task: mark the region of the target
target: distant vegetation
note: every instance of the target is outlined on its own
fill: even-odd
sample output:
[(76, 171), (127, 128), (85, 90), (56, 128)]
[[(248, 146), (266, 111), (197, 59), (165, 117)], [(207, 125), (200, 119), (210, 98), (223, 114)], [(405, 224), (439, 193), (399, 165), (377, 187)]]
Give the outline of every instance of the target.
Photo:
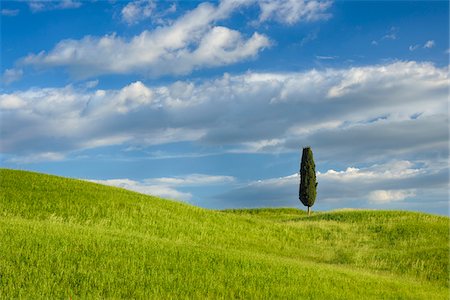
[(336, 299), (449, 299), (449, 218), (421, 213), (393, 211), (350, 211), (318, 212), (309, 217), (298, 209), (262, 209), (214, 211), (87, 182), (21, 171), (0, 170), (0, 299), (23, 298), (181, 298)]

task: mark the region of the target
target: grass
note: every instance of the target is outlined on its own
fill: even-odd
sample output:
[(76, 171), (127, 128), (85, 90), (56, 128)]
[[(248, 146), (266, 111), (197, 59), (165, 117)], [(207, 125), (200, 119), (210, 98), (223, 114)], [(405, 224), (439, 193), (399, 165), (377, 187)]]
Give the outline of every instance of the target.
[(0, 298), (146, 298), (161, 299), (180, 298), (321, 299), (449, 299), (449, 218), (414, 212), (359, 210), (316, 213), (309, 217), (298, 209), (260, 209), (215, 211), (82, 181), (28, 172), (0, 169)]

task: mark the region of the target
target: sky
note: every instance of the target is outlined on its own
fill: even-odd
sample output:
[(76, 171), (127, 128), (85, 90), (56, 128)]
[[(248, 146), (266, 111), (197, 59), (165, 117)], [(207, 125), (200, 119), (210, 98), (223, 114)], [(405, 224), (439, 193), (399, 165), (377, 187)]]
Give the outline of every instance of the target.
[(60, 1), (1, 1), (0, 167), (27, 170), (87, 180), (172, 199), (211, 209), (270, 207), (303, 207), (298, 198), (300, 154), (303, 147), (311, 146), (314, 154), (318, 184), (317, 198), (313, 210), (321, 211), (346, 208), (401, 209), (449, 215), (449, 149), (449, 1), (419, 1), (225, 0), (212, 2), (192, 1), (89, 1), (64, 0)]

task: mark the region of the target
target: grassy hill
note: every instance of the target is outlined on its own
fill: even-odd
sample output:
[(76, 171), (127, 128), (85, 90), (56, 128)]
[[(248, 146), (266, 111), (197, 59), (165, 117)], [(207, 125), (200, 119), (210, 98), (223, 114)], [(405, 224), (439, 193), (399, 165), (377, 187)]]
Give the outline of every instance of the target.
[(340, 211), (317, 213), (310, 217), (295, 209), (265, 209), (214, 211), (92, 183), (35, 173), (2, 169), (0, 173), (0, 298), (197, 298), (368, 299), (449, 299), (449, 218), (421, 213), (394, 211)]

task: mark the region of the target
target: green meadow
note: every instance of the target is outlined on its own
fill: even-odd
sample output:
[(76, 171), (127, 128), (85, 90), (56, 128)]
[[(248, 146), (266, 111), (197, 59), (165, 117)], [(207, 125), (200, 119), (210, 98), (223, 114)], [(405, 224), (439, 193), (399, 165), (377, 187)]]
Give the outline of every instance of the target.
[(0, 169), (0, 298), (47, 299), (137, 298), (142, 299), (228, 299), (232, 298), (263, 299), (449, 299), (449, 217), (402, 211), (348, 210), (313, 213), (309, 218), (301, 209), (259, 209), (215, 211), (83, 181), (29, 172)]

